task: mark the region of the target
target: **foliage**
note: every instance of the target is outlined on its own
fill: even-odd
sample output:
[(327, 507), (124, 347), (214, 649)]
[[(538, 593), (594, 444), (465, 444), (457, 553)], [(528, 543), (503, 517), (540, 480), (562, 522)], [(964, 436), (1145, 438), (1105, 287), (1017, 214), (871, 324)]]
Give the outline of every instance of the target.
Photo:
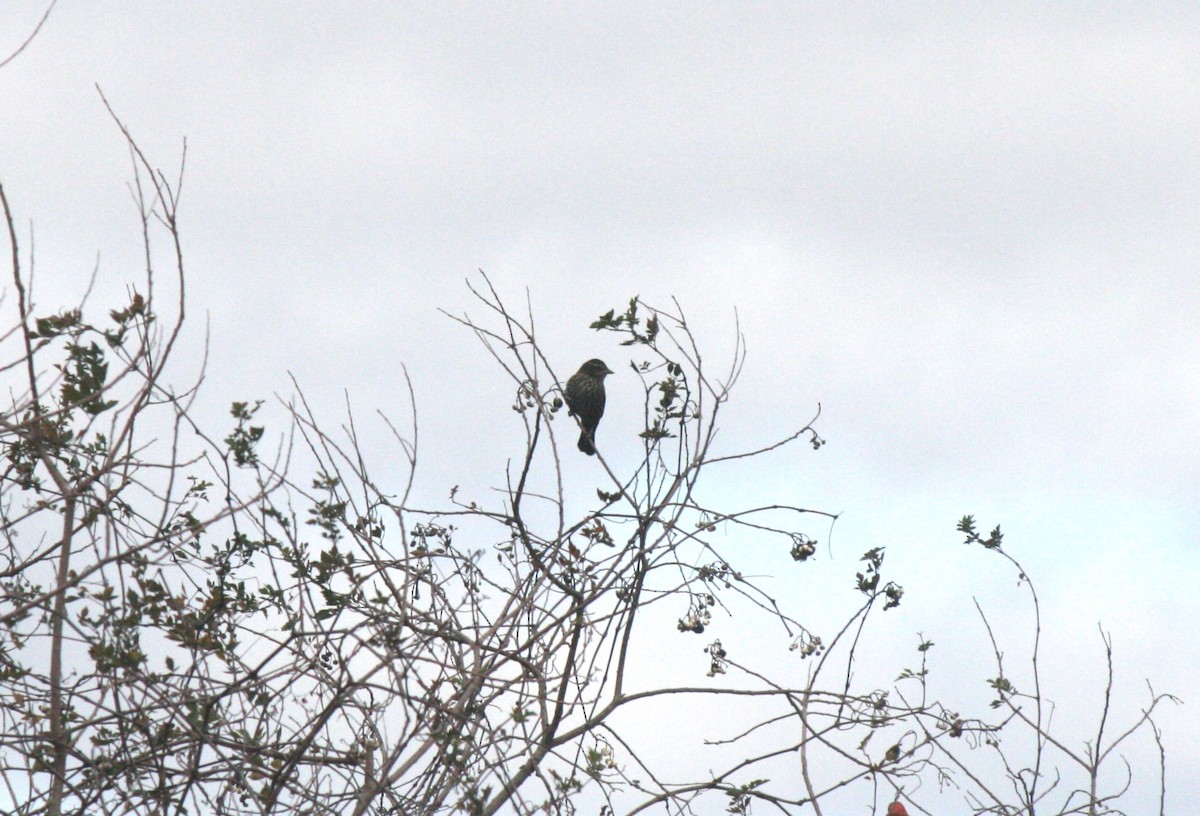
[[(746, 356), (739, 332), (729, 370), (713, 373), (678, 304), (659, 309), (637, 297), (591, 324), (626, 349), (641, 391), (640, 454), (629, 468), (599, 448), (600, 489), (583, 491), (555, 367), (535, 335), (533, 315), (516, 316), (485, 277), (472, 291), (488, 318), (453, 317), (481, 340), (513, 387), (517, 454), (498, 491), (453, 487), (440, 507), (423, 507), (413, 497), (417, 428), (389, 428), (404, 474), (375, 477), (353, 414), (335, 435), (299, 391), (276, 419), (262, 400), (234, 402), (228, 433), (210, 435), (194, 422), (197, 389), (172, 390), (166, 370), (184, 323), (184, 276), (176, 212), (177, 192), (131, 142), (149, 272), (107, 318), (92, 324), (86, 303), (41, 316), (30, 302), (8, 200), (0, 189), (8, 225), (16, 311), (2, 368), (12, 403), (0, 413), (2, 566), (0, 570), (0, 770), (11, 813), (424, 814), (710, 812), (821, 813), (846, 801), (935, 800), (940, 788), (956, 789), (975, 813), (1105, 813), (1122, 791), (1099, 772), (1113, 749), (1149, 724), (1160, 695), (1117, 739), (1106, 741), (1104, 724), (1083, 754), (1049, 728), (1033, 653), (1033, 692), (1021, 694), (994, 636), (993, 710), (971, 717), (937, 701), (928, 662), (933, 642), (921, 640), (918, 669), (903, 668), (894, 682), (860, 681), (855, 672), (871, 619), (902, 604), (904, 589), (884, 575), (885, 548), (867, 550), (847, 586), (846, 619), (828, 632), (806, 626), (804, 597), (774, 598), (741, 541), (778, 554), (798, 584), (818, 553), (810, 525), (832, 523), (836, 516), (763, 497), (761, 505), (729, 507), (707, 485), (732, 463), (744, 466), (793, 442), (824, 446), (811, 418), (784, 438), (744, 452), (719, 449), (716, 434)], [(702, 637), (706, 663), (697, 677), (658, 665), (668, 639)], [(1050, 806), (1052, 750), (1083, 771), (1086, 783)], [(166, 303), (155, 268), (155, 240), (169, 246), (177, 301)], [(1035, 735), (1031, 763), (1010, 757), (1002, 737), (1019, 727)], [(958, 526), (968, 541), (1008, 557), (998, 527), (984, 540), (968, 515)], [(666, 734), (639, 725), (670, 706), (691, 712)], [(770, 643), (765, 657), (749, 645), (752, 633)], [(996, 771), (975, 748), (1004, 760)], [(704, 768), (682, 759), (703, 751)], [(693, 737), (693, 727), (728, 736)]]

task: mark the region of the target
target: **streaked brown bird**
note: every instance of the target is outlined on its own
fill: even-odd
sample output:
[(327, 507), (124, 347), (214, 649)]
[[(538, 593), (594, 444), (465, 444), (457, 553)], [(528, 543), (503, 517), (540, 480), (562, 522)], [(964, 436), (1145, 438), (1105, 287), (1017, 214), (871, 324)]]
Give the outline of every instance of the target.
[(604, 362), (598, 359), (591, 359), (584, 363), (580, 368), (567, 382), (564, 395), (570, 415), (578, 417), (581, 425), (581, 432), (578, 442), (578, 449), (588, 455), (595, 455), (594, 439), (596, 430), (604, 412), (606, 399), (604, 384), (604, 377), (613, 373)]

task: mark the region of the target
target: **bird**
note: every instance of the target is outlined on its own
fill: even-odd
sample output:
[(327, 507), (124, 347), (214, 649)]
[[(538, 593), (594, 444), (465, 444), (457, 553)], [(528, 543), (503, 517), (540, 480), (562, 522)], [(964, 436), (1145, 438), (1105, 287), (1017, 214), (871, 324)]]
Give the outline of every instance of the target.
[(908, 816), (908, 812), (902, 803), (898, 801), (893, 801), (888, 807), (887, 812), (887, 816)]
[(595, 455), (594, 436), (605, 409), (606, 395), (603, 381), (606, 376), (613, 373), (601, 359), (591, 359), (584, 363), (579, 369), (567, 382), (564, 395), (570, 415), (577, 417), (581, 426), (581, 432), (578, 442), (578, 449), (589, 456)]

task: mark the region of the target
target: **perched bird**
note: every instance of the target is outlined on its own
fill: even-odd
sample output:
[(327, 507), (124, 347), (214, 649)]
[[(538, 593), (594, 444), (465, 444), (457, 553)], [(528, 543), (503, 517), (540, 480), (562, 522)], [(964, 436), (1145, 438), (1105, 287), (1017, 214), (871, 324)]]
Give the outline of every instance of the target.
[(598, 424), (604, 413), (606, 397), (603, 379), (612, 372), (604, 362), (598, 359), (591, 359), (584, 363), (580, 368), (567, 382), (564, 395), (570, 415), (578, 417), (581, 427), (581, 433), (578, 442), (578, 449), (588, 455), (595, 455), (594, 437)]
[(907, 810), (902, 803), (898, 801), (893, 801), (888, 807), (887, 812), (887, 816), (908, 816)]

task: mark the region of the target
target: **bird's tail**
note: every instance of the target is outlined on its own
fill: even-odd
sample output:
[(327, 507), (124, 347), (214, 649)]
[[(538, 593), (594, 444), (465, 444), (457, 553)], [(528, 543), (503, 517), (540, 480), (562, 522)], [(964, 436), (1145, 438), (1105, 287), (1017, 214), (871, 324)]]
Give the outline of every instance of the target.
[(581, 431), (577, 446), (580, 451), (590, 456), (595, 455), (596, 451), (587, 431)]

